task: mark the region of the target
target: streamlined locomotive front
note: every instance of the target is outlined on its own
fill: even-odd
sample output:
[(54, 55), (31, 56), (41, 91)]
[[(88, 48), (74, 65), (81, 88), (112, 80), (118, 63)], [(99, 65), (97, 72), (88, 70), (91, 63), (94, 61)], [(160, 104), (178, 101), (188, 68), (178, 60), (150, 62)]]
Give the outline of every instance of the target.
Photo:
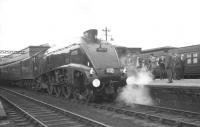
[(115, 97), (119, 89), (125, 85), (125, 77), (126, 79), (125, 71), (122, 65), (121, 64), (114, 46), (106, 42), (107, 43), (103, 43), (99, 41), (88, 41), (88, 40), (81, 44), (82, 49), (85, 51), (91, 62), (92, 66), (90, 70), (90, 75), (91, 83), (93, 86), (94, 93), (98, 96), (108, 97), (112, 96)]

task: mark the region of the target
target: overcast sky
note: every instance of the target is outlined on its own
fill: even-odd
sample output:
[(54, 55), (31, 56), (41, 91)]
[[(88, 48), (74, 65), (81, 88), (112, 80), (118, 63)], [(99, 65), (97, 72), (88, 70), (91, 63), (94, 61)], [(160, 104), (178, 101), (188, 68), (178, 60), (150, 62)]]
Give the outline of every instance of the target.
[(19, 50), (31, 45), (40, 45), (46, 43), (56, 46), (61, 45), (68, 45), (75, 42), (78, 37), (81, 36), (83, 31), (92, 28), (97, 28), (99, 31), (99, 38), (106, 39), (101, 30), (107, 26), (110, 30), (110, 34), (115, 39), (110, 43), (117, 45), (132, 47), (140, 47), (143, 49), (147, 49), (165, 46), (172, 46), (179, 47), (191, 45), (200, 44), (200, 0), (0, 0), (0, 50), (4, 49), (11, 50)]

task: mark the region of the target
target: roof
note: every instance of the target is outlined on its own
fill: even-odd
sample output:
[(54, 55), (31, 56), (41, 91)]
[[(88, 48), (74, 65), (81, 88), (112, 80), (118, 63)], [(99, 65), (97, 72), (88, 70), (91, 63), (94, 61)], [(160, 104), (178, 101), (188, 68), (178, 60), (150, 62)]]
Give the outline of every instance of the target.
[(171, 49), (176, 49), (178, 47), (167, 46), (163, 46), (165, 47), (151, 48), (153, 49), (142, 50), (142, 53), (148, 53), (153, 52), (162, 51), (165, 50), (163, 51)]
[(200, 47), (200, 44), (196, 45), (193, 45), (181, 47), (178, 48), (183, 48), (196, 47)]
[(6, 55), (1, 58), (9, 58), (9, 56), (12, 56), (14, 54), (22, 54), (27, 53), (25, 51), (26, 49), (35, 48), (43, 47), (44, 48), (50, 48), (50, 46), (45, 45), (41, 45), (39, 46), (29, 46), (23, 49), (18, 51), (15, 53), (14, 53), (7, 55)]
[(30, 46), (19, 51), (19, 52), (23, 52), (24, 53), (20, 54), (13, 53), (9, 55), (2, 57), (0, 61), (0, 65), (10, 64), (11, 63), (23, 60), (27, 58), (29, 58), (34, 55), (40, 52), (45, 51), (49, 48), (49, 46), (43, 45), (39, 46)]

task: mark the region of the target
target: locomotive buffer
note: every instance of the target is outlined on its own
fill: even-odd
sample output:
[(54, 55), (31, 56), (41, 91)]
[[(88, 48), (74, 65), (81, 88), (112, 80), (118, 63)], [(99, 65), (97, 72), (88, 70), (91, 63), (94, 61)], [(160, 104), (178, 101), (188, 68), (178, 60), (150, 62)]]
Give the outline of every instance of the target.
[(1, 102), (1, 99), (0, 101), (0, 126), (3, 127), (9, 127), (10, 125), (8, 120), (7, 119), (7, 115)]
[(7, 117), (6, 113), (3, 106), (1, 102), (1, 99), (0, 101), (0, 120), (6, 119)]

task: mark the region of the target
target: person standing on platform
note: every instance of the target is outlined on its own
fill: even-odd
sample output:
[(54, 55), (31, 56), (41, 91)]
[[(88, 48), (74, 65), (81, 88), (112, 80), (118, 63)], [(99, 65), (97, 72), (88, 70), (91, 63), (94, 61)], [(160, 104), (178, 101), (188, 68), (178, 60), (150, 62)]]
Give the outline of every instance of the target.
[(181, 79), (184, 79), (185, 68), (186, 58), (184, 54), (182, 54), (181, 57)]
[(181, 60), (180, 54), (176, 54), (175, 57), (175, 68), (174, 69), (175, 73), (175, 77), (174, 78), (178, 80), (180, 80), (181, 79), (182, 67), (181, 63), (182, 65)]
[(149, 58), (145, 60), (145, 63), (148, 71), (151, 71), (151, 62)]
[(172, 53), (168, 53), (166, 56), (165, 61), (165, 68), (167, 73), (168, 83), (172, 83), (173, 82), (172, 79), (173, 81), (174, 69), (174, 59)]
[(165, 68), (164, 59), (162, 56), (160, 59), (159, 57), (158, 65), (159, 63), (160, 75), (160, 80), (164, 79), (165, 72)]
[(152, 55), (151, 53), (150, 60), (150, 70), (152, 74), (153, 76), (154, 74), (154, 78), (153, 79), (157, 78), (155, 76), (156, 62), (156, 58), (153, 53)]

